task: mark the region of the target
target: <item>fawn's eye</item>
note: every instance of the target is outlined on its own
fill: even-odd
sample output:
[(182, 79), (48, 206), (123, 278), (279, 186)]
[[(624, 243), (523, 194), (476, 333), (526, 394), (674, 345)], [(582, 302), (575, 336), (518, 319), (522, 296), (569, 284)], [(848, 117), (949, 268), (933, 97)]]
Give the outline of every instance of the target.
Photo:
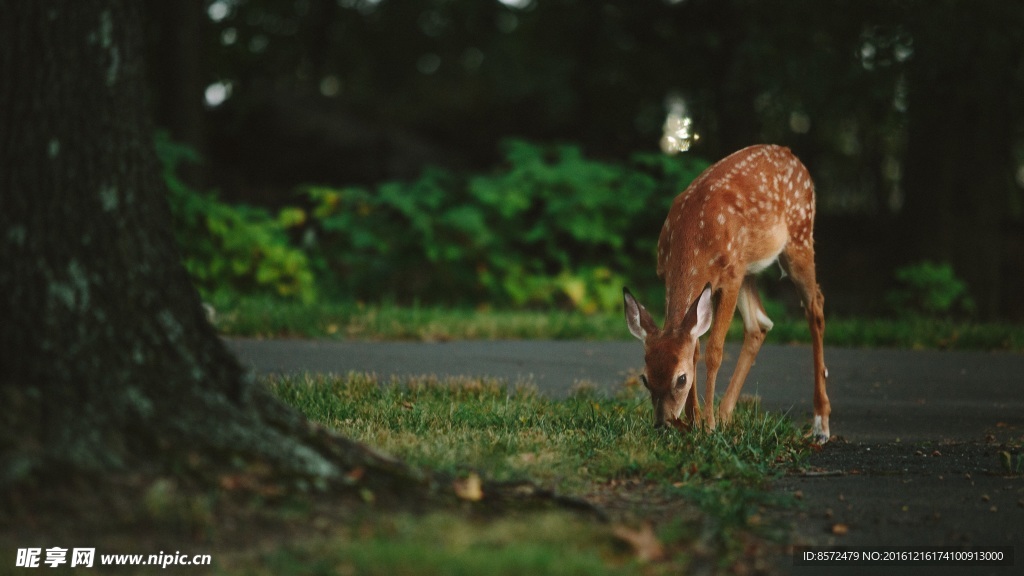
[(676, 387), (679, 388), (683, 388), (686, 384), (687, 380), (687, 376), (686, 374), (682, 374), (677, 377), (676, 383)]
[(650, 386), (647, 378), (646, 375), (642, 374), (641, 373), (640, 378), (640, 379), (642, 383), (646, 388), (650, 388)]

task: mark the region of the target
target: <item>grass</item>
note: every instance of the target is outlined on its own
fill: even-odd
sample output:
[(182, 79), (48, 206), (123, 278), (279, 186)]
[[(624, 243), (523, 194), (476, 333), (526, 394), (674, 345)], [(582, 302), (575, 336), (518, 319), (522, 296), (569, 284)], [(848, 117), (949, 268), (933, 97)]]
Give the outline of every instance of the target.
[(621, 319), (611, 315), (586, 315), (564, 311), (545, 312), (537, 311), (508, 311), (457, 309), (434, 307), (382, 305), (367, 305), (360, 303), (319, 303), (310, 305), (262, 299), (244, 299), (218, 310), (215, 323), (219, 330), (226, 335), (256, 337), (293, 337), (380, 340), (408, 340), (431, 341), (477, 339), (612, 339), (621, 325)]
[[(244, 299), (219, 308), (215, 323), (224, 335), (254, 337), (290, 337), (377, 340), (409, 340), (432, 341), (478, 339), (563, 339), (616, 340), (629, 338), (620, 313), (583, 314), (569, 311), (532, 311), (453, 309), (423, 306), (367, 305), (359, 303), (323, 303), (308, 305), (270, 300)], [(947, 349), (1024, 350), (1024, 325), (961, 322), (952, 320), (923, 318), (883, 319), (829, 318), (826, 327), (826, 344), (831, 346)], [(775, 325), (767, 341), (778, 343), (809, 342), (809, 331), (803, 318), (796, 314), (773, 314)], [(739, 321), (735, 319), (728, 338), (739, 341), (742, 330)]]
[[(546, 512), (515, 514), (487, 520), (459, 514), (404, 515), (367, 519), (330, 538), (281, 547), (259, 557), (255, 574), (317, 574), (321, 573), (414, 574), (544, 573), (551, 574), (675, 573), (703, 564), (715, 571), (762, 564), (770, 551), (779, 551), (787, 530), (766, 520), (768, 509), (780, 504), (768, 481), (801, 463), (810, 448), (786, 417), (761, 411), (755, 401), (741, 402), (733, 424), (713, 432), (697, 430), (688, 434), (651, 428), (647, 394), (634, 383), (612, 398), (581, 392), (565, 400), (550, 400), (524, 385), (508, 386), (496, 381), (464, 378), (381, 382), (363, 373), (344, 377), (316, 376), (275, 377), (270, 383), (278, 396), (313, 420), (415, 464), (465, 478), (476, 476), (495, 481), (529, 480), (563, 494), (586, 499), (609, 512), (613, 522), (606, 525), (563, 513)], [(637, 559), (652, 554), (660, 561), (646, 565)]]
[[(368, 485), (355, 494), (324, 492), (300, 481), (289, 491), (290, 480), (268, 478), (266, 468), (227, 455), (212, 484), (186, 461), (169, 470), (135, 470), (95, 479), (83, 476), (53, 489), (25, 486), (0, 504), (0, 566), (14, 566), (18, 548), (94, 547), (97, 554), (211, 554), (213, 568), (183, 571), (224, 576), (363, 574), (602, 574), (760, 573), (789, 567), (785, 549), (790, 530), (777, 512), (795, 501), (770, 491), (770, 481), (791, 468), (801, 468), (810, 448), (785, 416), (761, 411), (756, 400), (742, 399), (733, 424), (714, 431), (655, 430), (650, 424), (650, 402), (633, 378), (613, 397), (594, 394), (584, 386), (566, 400), (544, 398), (529, 386), (475, 378), (397, 380), (384, 382), (363, 373), (339, 377), (305, 375), (270, 379), (267, 384), (284, 401), (314, 421), (417, 465), (447, 473), (458, 498), (398, 506)], [(582, 509), (477, 503), (470, 489), (476, 479), (478, 489), (491, 490), (491, 481), (528, 482), (601, 509), (603, 519)], [(135, 567), (111, 573), (152, 574), (160, 569)], [(68, 575), (79, 571), (66, 565), (46, 572)]]
[(542, 514), (526, 518), (507, 518), (485, 523), (471, 521), (452, 514), (435, 513), (425, 516), (395, 515), (363, 522), (357, 528), (344, 530), (322, 539), (290, 545), (261, 555), (256, 562), (238, 562), (229, 572), (268, 576), (357, 574), (382, 576), (423, 574), (477, 575), (484, 574), (519, 576), (523, 574), (590, 575), (629, 573), (630, 569), (608, 562), (600, 553), (604, 538), (599, 529), (592, 524), (560, 514)]
[(416, 464), (453, 473), (482, 469), (495, 480), (512, 480), (525, 476), (564, 491), (578, 492), (580, 471), (585, 471), (588, 482), (595, 478), (605, 482), (622, 475), (641, 474), (645, 480), (664, 482), (728, 476), (762, 478), (773, 468), (776, 458), (792, 459), (789, 444), (798, 443), (798, 435), (785, 420), (748, 406), (740, 412), (737, 425), (714, 433), (696, 432), (689, 435), (657, 432), (650, 425), (650, 402), (644, 389), (634, 385), (615, 397), (592, 394), (584, 390), (565, 400), (553, 400), (537, 393), (529, 384), (509, 387), (499, 381), (465, 377), (395, 380), (382, 384), (375, 375), (353, 374), (342, 378), (320, 375), (274, 377), (271, 384), (279, 397), (304, 413), (308, 418)]

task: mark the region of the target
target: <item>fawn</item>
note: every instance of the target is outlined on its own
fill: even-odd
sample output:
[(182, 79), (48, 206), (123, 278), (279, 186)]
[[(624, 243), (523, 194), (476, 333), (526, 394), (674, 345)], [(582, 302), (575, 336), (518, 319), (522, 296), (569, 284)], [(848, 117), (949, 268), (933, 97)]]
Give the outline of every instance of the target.
[(811, 435), (820, 444), (828, 442), (830, 405), (826, 392), (827, 371), (823, 358), (824, 298), (816, 281), (813, 242), (815, 203), (813, 183), (805, 166), (784, 146), (758, 145), (739, 150), (708, 168), (675, 199), (662, 228), (658, 243), (657, 272), (666, 284), (666, 315), (663, 329), (659, 329), (645, 308), (624, 288), (625, 315), (629, 331), (645, 345), (645, 372), (639, 377), (652, 396), (655, 426), (683, 425), (680, 415), (685, 411), (688, 426), (700, 420), (695, 381), (695, 367), (700, 355), (698, 338), (711, 329), (706, 348), (705, 424), (712, 430), (716, 423), (713, 405), (716, 377), (722, 361), (724, 339), (735, 309), (739, 308), (744, 327), (744, 343), (732, 378), (719, 406), (719, 420), (728, 423), (750, 368), (772, 324), (764, 310), (755, 283), (755, 276), (777, 260), (798, 288), (812, 336), (814, 375), (814, 420)]

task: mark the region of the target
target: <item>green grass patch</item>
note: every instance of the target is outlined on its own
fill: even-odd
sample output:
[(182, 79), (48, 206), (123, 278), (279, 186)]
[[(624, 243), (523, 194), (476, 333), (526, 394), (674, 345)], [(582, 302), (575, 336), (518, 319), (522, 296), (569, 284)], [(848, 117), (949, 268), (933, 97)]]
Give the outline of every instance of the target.
[(801, 441), (787, 419), (761, 411), (749, 402), (739, 410), (736, 424), (711, 433), (700, 430), (687, 434), (655, 430), (650, 423), (650, 400), (642, 387), (626, 388), (614, 397), (583, 392), (561, 401), (540, 395), (528, 384), (509, 387), (500, 381), (475, 378), (419, 378), (381, 382), (374, 376), (355, 373), (345, 377), (314, 375), (275, 378), (271, 383), (277, 395), (315, 421), (416, 464), (451, 473), (484, 469), (494, 480), (511, 480), (527, 477), (563, 491), (577, 492), (583, 483), (640, 475), (644, 480), (674, 483), (722, 478), (761, 480), (776, 468), (776, 460), (791, 462)]
[(779, 504), (768, 483), (789, 468), (800, 466), (810, 448), (785, 416), (763, 412), (755, 400), (741, 401), (732, 424), (712, 431), (655, 430), (650, 424), (650, 402), (643, 388), (626, 386), (613, 398), (584, 391), (562, 401), (539, 396), (532, 387), (476, 378), (422, 379), (383, 381), (361, 373), (342, 377), (311, 375), (273, 378), (269, 383), (278, 396), (313, 420), (414, 464), (462, 477), (473, 474), (495, 481), (529, 480), (563, 494), (586, 499), (611, 513), (616, 528), (569, 516), (517, 515), (486, 522), (448, 515), (371, 522), (362, 534), (341, 539), (345, 544), (280, 549), (267, 559), (269, 565), (298, 565), (292, 572), (282, 568), (274, 573), (317, 573), (310, 563), (344, 564), (357, 573), (376, 573), (375, 565), (389, 573), (510, 573), (504, 567), (523, 573), (592, 574), (639, 569), (633, 553), (613, 532), (623, 523), (651, 522), (653, 541), (663, 548), (666, 559), (657, 565), (675, 570), (702, 561), (722, 568), (750, 560), (750, 541), (776, 542), (786, 531), (765, 521), (765, 509)]
[(625, 574), (635, 572), (622, 558), (615, 561), (599, 552), (608, 544), (607, 536), (598, 526), (564, 514), (552, 513), (501, 519), (489, 522), (472, 521), (450, 514), (436, 513), (425, 516), (395, 515), (362, 522), (356, 528), (343, 530), (326, 539), (304, 544), (295, 544), (262, 554), (256, 567), (244, 573), (254, 575), (290, 576), (352, 574), (389, 576), (400, 575), (439, 574), (475, 576), (482, 574), (518, 576), (526, 574), (580, 575)]
[[(437, 341), (449, 340), (548, 339), (622, 340), (630, 338), (620, 313), (587, 314), (563, 310), (544, 311), (526, 310), (456, 309), (428, 306), (369, 305), (358, 303), (328, 303), (304, 304), (267, 299), (245, 299), (219, 306), (214, 321), (224, 335), (265, 338), (284, 337), (372, 340), (404, 340)], [(900, 319), (858, 319), (829, 317), (826, 321), (826, 346), (1005, 350), (1024, 351), (1024, 326), (1009, 324), (987, 324), (912, 317)], [(808, 343), (810, 334), (803, 316), (774, 314), (775, 325), (767, 338), (769, 343)], [(742, 325), (735, 319), (729, 334), (730, 341), (742, 340)]]
[(253, 337), (294, 337), (373, 340), (407, 340), (430, 341), (479, 339), (579, 339), (604, 340), (622, 337), (623, 326), (620, 316), (609, 314), (585, 314), (567, 311), (518, 311), (475, 309), (456, 309), (427, 306), (368, 305), (359, 303), (319, 303), (307, 305), (270, 299), (245, 299), (229, 305), (219, 306), (215, 318), (216, 327), (225, 335)]

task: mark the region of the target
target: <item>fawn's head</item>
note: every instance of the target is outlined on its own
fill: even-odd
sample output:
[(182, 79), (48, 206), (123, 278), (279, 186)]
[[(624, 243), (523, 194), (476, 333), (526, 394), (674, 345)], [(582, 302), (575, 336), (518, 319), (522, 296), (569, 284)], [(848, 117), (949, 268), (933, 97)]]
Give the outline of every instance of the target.
[(698, 340), (710, 327), (712, 317), (711, 288), (709, 284), (691, 305), (680, 324), (659, 329), (647, 311), (632, 295), (627, 288), (623, 288), (626, 321), (630, 332), (645, 344), (645, 369), (640, 378), (650, 393), (654, 410), (654, 426), (659, 427), (679, 419), (696, 378), (694, 362), (694, 353), (698, 345)]

